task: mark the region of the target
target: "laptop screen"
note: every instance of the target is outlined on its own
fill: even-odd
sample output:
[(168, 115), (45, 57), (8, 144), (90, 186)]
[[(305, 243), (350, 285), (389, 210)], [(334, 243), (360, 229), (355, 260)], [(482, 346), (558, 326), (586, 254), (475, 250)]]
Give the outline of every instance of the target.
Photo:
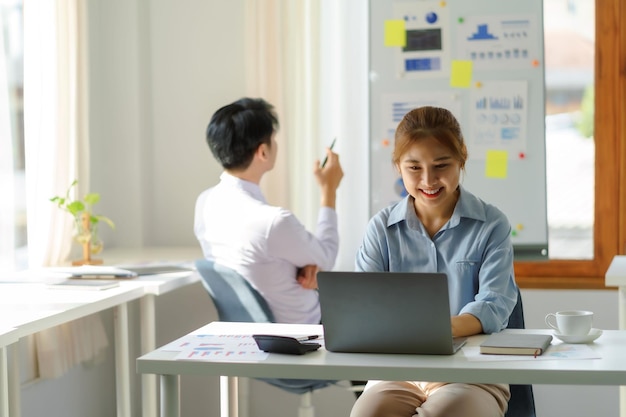
[(365, 353), (451, 354), (455, 352), (452, 335), (447, 278), (445, 274), (439, 273), (357, 272), (334, 272), (318, 272), (319, 297), (326, 350), (331, 351)]

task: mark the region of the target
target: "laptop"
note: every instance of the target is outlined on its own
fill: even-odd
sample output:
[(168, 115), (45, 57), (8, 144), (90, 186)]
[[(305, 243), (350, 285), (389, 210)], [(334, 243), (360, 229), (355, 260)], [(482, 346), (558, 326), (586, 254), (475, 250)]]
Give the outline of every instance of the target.
[(334, 352), (415, 354), (430, 354), (449, 355), (454, 353), (466, 343), (466, 338), (453, 339), (451, 326), (447, 276), (442, 273), (366, 272), (335, 272), (318, 272), (319, 298), (326, 350)]

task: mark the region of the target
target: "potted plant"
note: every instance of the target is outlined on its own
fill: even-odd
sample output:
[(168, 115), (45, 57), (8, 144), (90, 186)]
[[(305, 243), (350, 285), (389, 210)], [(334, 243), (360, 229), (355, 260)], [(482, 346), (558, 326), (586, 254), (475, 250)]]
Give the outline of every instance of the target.
[(102, 264), (102, 260), (98, 259), (92, 259), (90, 255), (100, 253), (103, 248), (103, 244), (98, 235), (98, 226), (102, 221), (114, 229), (115, 225), (108, 217), (93, 213), (93, 206), (100, 201), (100, 195), (97, 193), (88, 193), (81, 199), (74, 199), (70, 198), (70, 190), (77, 185), (78, 180), (74, 180), (68, 188), (65, 197), (57, 196), (50, 199), (51, 202), (56, 203), (58, 207), (64, 210), (73, 216), (75, 232), (74, 239), (82, 245), (82, 252), (83, 258), (72, 262), (73, 265), (96, 264)]

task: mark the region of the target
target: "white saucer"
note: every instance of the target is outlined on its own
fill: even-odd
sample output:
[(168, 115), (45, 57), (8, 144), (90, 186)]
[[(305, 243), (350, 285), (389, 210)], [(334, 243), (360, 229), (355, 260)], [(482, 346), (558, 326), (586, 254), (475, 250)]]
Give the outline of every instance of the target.
[(578, 344), (591, 343), (603, 334), (602, 330), (594, 328), (592, 328), (589, 333), (590, 334), (584, 335), (564, 335), (560, 334), (556, 331), (553, 332), (554, 337), (566, 343), (574, 344)]

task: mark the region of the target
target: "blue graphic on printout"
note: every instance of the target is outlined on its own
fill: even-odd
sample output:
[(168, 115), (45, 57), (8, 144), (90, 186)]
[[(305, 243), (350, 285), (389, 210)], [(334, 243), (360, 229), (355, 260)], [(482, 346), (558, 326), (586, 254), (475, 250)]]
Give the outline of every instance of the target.
[(490, 33), (489, 32), (488, 25), (486, 24), (482, 24), (477, 26), (477, 32), (473, 34), (469, 37), (467, 39), (471, 41), (474, 40), (494, 40), (499, 39), (494, 35)]
[(441, 61), (439, 57), (435, 57), (431, 58), (423, 58), (405, 59), (405, 71), (430, 71), (441, 70)]
[[(437, 106), (441, 104), (435, 100), (431, 100), (426, 97), (420, 97), (419, 100), (414, 101), (410, 101), (402, 102), (404, 101), (391, 102), (391, 110), (392, 121), (397, 125), (403, 118), (408, 112), (418, 107), (427, 106)], [(388, 134), (391, 138), (395, 133), (395, 129), (389, 129)]]
[(415, 107), (412, 103), (404, 102), (393, 102), (392, 105), (392, 119), (394, 123), (399, 123), (406, 114)]
[(402, 178), (398, 178), (395, 182), (394, 186), (394, 190), (398, 196), (402, 197), (403, 198), (407, 196), (408, 194), (402, 180)]
[(505, 21), (501, 22), (503, 33), (503, 37), (511, 40), (523, 39), (528, 37), (528, 32), (530, 28), (530, 20), (512, 20), (510, 21)]
[(487, 108), (499, 110), (507, 110), (512, 108), (516, 110), (522, 110), (524, 107), (524, 98), (518, 95), (513, 97), (484, 97), (478, 98), (475, 102), (475, 108), (478, 109), (487, 109)]
[(476, 129), (474, 133), (474, 143), (479, 145), (482, 144), (492, 144), (499, 139), (494, 131), (492, 127), (481, 129)]
[(490, 98), (489, 101), (489, 107), (492, 109), (510, 109), (512, 104), (511, 105), (511, 100), (508, 98)]
[(436, 13), (434, 12), (428, 12), (426, 16), (426, 21), (431, 24), (435, 23), (438, 19), (438, 17)]
[(504, 140), (514, 140), (519, 139), (520, 135), (520, 128), (518, 127), (506, 127), (501, 129), (501, 138)]
[(528, 58), (529, 54), (527, 49), (514, 48), (510, 50), (491, 52), (493, 51), (472, 51), (469, 53), (472, 60), (476, 60), (507, 59), (524, 59)]

